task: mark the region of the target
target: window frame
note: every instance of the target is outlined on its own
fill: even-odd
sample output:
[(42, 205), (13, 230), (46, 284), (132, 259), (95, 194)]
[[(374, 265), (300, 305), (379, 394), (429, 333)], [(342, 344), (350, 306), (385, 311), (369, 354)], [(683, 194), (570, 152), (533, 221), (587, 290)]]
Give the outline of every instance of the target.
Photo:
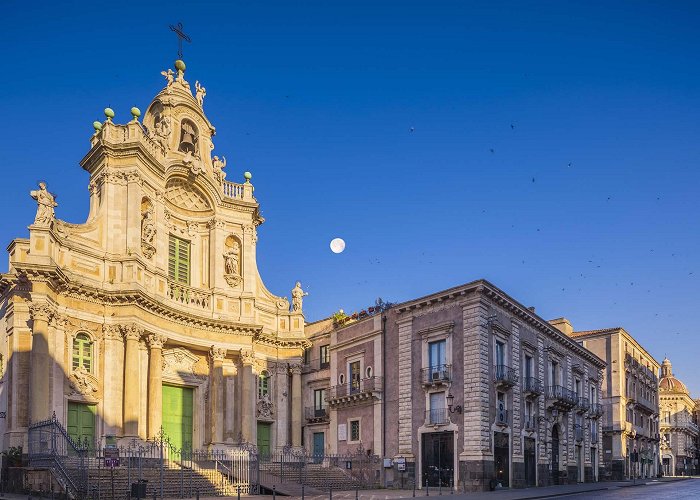
[[(177, 283), (189, 286), (191, 281), (191, 268), (192, 242), (169, 233), (168, 256), (168, 278)], [(186, 248), (186, 256), (181, 255), (185, 252)], [(183, 281), (182, 274), (186, 275)]]
[(265, 395), (270, 396), (270, 373), (266, 370), (262, 370), (258, 376), (258, 398), (259, 400), (263, 399)]
[[(73, 371), (82, 368), (89, 373), (93, 373), (94, 359), (94, 354), (93, 349), (94, 341), (86, 332), (79, 332), (73, 337), (71, 359), (71, 366)], [(84, 365), (87, 360), (87, 366)], [(76, 354), (76, 346), (78, 350)], [(87, 356), (85, 351), (87, 348)]]
[[(356, 443), (360, 443), (362, 439), (361, 438), (361, 418), (352, 418), (348, 420), (348, 430), (347, 443), (351, 444)], [(357, 439), (353, 439), (353, 424), (357, 423)]]

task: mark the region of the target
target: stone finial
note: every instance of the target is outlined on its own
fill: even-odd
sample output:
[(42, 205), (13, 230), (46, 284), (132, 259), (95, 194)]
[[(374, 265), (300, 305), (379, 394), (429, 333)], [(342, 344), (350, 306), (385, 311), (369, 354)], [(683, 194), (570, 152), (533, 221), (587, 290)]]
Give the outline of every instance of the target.
[(110, 108), (108, 107), (104, 109), (104, 113), (106, 117), (108, 122), (111, 122), (115, 115), (115, 112)]
[(130, 111), (134, 122), (137, 122), (139, 117), (140, 117), (141, 113), (140, 109), (137, 107), (132, 107)]
[(96, 135), (101, 131), (102, 127), (102, 123), (98, 121), (94, 121), (93, 124), (92, 124), (95, 131), (95, 135)]
[(250, 181), (252, 177), (252, 173), (248, 171), (244, 172), (245, 183), (250, 183)]

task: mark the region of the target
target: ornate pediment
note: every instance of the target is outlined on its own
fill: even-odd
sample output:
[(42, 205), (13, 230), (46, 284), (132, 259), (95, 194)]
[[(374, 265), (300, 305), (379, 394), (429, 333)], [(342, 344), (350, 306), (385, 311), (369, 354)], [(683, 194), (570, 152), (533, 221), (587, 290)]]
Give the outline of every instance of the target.
[(165, 198), (175, 206), (192, 211), (211, 211), (211, 206), (206, 196), (190, 182), (183, 178), (176, 177), (169, 180), (166, 187)]
[(195, 367), (200, 358), (190, 352), (186, 349), (179, 347), (171, 349), (164, 350), (162, 357), (162, 365), (163, 369), (162, 374), (163, 378), (179, 381), (199, 384), (203, 378), (195, 373)]

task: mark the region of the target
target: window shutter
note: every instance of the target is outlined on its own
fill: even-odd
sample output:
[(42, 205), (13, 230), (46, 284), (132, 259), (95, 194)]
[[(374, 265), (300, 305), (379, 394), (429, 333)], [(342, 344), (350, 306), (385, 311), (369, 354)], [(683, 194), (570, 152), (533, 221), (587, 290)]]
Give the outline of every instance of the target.
[(170, 279), (183, 284), (189, 284), (189, 276), (190, 246), (190, 242), (170, 235), (169, 244), (168, 274)]

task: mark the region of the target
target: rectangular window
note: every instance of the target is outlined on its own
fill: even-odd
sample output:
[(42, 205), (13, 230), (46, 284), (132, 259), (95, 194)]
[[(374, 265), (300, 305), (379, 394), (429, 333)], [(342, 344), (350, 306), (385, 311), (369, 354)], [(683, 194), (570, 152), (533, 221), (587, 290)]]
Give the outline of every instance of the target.
[(496, 341), (495, 349), (495, 365), (505, 365), (505, 344), (500, 341)]
[(595, 386), (591, 385), (590, 388), (590, 400), (591, 404), (593, 404), (597, 403), (596, 393), (596, 389)]
[(360, 420), (352, 420), (349, 422), (350, 428), (350, 441), (360, 441)]
[(430, 424), (438, 424), (446, 422), (446, 413), (445, 406), (446, 404), (445, 393), (443, 392), (430, 393)]
[(317, 417), (321, 416), (325, 416), (326, 410), (326, 389), (319, 389), (314, 391), (314, 408), (315, 416)]
[(534, 428), (535, 426), (534, 424), (533, 405), (532, 401), (526, 401), (525, 408), (525, 418), (526, 428)]
[(320, 346), (320, 367), (321, 369), (328, 368), (330, 364), (330, 358), (329, 345), (323, 345), (325, 346)]
[(580, 397), (581, 395), (581, 384), (580, 380), (576, 379), (575, 380), (575, 392), (577, 397)]
[(439, 341), (431, 342), (428, 344), (429, 360), (431, 371), (439, 371), (446, 363), (446, 340), (441, 340)]
[(170, 279), (176, 282), (189, 285), (190, 281), (190, 242), (186, 240), (170, 235), (169, 240), (169, 248), (168, 275)]
[(558, 385), (558, 364), (556, 361), (552, 361), (550, 366), (551, 370), (550, 375), (550, 381), (551, 385)]
[(533, 360), (532, 356), (526, 355), (525, 356), (525, 361), (524, 365), (525, 371), (525, 378), (528, 379), (532, 377), (533, 377)]
[(349, 364), (349, 374), (350, 388), (350, 392), (353, 393), (359, 392), (360, 388), (361, 373), (360, 372), (360, 361), (355, 361), (350, 363)]

